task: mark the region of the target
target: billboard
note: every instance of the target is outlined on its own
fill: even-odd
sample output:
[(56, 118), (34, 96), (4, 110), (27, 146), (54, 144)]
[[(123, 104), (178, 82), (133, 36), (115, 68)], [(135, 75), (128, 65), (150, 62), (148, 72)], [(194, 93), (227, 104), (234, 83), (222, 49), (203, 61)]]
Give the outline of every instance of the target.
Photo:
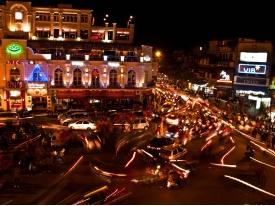
[(266, 88), (269, 84), (269, 80), (266, 78), (255, 78), (239, 76), (235, 76), (234, 79), (234, 84), (237, 85), (243, 85), (260, 86), (266, 86)]
[(243, 62), (259, 62), (266, 63), (267, 61), (267, 53), (265, 52), (258, 52), (254, 53), (250, 52), (240, 52), (240, 61)]
[(260, 64), (239, 64), (238, 69), (238, 73), (251, 74), (266, 74), (266, 65)]

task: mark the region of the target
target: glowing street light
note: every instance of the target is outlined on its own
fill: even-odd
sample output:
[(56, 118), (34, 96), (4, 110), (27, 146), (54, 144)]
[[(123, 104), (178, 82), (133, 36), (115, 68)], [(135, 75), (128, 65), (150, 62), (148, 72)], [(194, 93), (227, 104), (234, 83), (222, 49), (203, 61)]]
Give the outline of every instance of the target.
[(156, 51), (155, 54), (156, 57), (159, 58), (160, 58), (162, 54), (161, 53), (160, 51)]

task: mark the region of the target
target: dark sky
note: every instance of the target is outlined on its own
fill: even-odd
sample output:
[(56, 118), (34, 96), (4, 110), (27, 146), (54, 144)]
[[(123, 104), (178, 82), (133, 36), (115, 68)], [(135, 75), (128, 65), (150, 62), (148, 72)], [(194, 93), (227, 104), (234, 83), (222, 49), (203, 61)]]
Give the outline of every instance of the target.
[(175, 0), (85, 0), (32, 0), (34, 6), (39, 5), (56, 5), (57, 3), (72, 3), (74, 8), (87, 8), (92, 9), (96, 20), (95, 24), (99, 24), (105, 13), (108, 13), (112, 21), (118, 23), (118, 25), (125, 26), (130, 14), (135, 17), (135, 43), (140, 44), (149, 44), (159, 48), (187, 48), (195, 44), (205, 43), (208, 39), (225, 38), (247, 37), (267, 40), (271, 40), (275, 39), (275, 10), (272, 10), (273, 6), (271, 5), (272, 1), (268, 0), (246, 0)]

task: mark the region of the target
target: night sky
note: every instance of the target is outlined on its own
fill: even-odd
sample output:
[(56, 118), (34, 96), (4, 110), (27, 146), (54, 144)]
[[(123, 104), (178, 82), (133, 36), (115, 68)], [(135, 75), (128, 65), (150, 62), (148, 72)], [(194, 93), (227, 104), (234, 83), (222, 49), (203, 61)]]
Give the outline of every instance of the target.
[(254, 38), (266, 40), (275, 40), (275, 11), (273, 10), (272, 1), (268, 0), (265, 1), (223, 0), (216, 1), (212, 0), (173, 0), (116, 0), (32, 0), (34, 6), (54, 6), (58, 3), (72, 3), (74, 8), (85, 8), (92, 9), (95, 17), (95, 25), (103, 25), (102, 19), (107, 12), (110, 16), (110, 22), (117, 22), (118, 26), (125, 26), (129, 16), (133, 15), (135, 19), (135, 44), (149, 44), (161, 49), (174, 49), (189, 48), (193, 45), (199, 45), (211, 39), (227, 39), (241, 37)]

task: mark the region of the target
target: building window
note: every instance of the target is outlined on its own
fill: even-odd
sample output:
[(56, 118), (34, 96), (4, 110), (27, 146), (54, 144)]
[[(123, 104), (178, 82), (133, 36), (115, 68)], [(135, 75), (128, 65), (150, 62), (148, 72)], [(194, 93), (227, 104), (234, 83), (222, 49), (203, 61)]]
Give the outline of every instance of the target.
[(78, 68), (74, 70), (73, 73), (73, 86), (81, 86), (82, 84), (82, 80), (81, 82), (82, 78), (82, 74), (80, 69)]
[(117, 71), (115, 70), (111, 70), (109, 76), (109, 86), (112, 87), (116, 87), (118, 85), (117, 80)]
[(20, 72), (18, 68), (14, 67), (12, 69), (11, 67), (10, 74), (10, 80), (13, 81), (19, 81), (20, 79)]
[(81, 39), (88, 39), (88, 30), (80, 30), (80, 35)]
[(39, 29), (38, 31), (38, 28), (35, 32), (36, 37), (43, 38), (49, 38), (50, 36), (50, 30), (46, 28), (43, 30)]
[(56, 14), (55, 12), (54, 17), (54, 22), (59, 22), (59, 14)]
[(97, 69), (93, 69), (95, 70), (92, 70), (92, 79), (91, 86), (94, 87), (99, 87), (99, 71)]
[(50, 13), (36, 13), (36, 20), (39, 21), (48, 21), (49, 23), (50, 19)]
[(54, 81), (56, 86), (63, 86), (63, 71), (59, 68), (55, 70), (54, 77)]
[(136, 76), (135, 71), (132, 70), (128, 72), (128, 81), (127, 79), (128, 86), (133, 87), (136, 85)]
[(64, 14), (62, 17), (62, 21), (65, 22), (77, 22), (77, 15), (75, 14)]
[(59, 29), (54, 29), (54, 38), (58, 38), (59, 36)]
[(81, 23), (87, 23), (88, 21), (88, 15), (81, 15)]

